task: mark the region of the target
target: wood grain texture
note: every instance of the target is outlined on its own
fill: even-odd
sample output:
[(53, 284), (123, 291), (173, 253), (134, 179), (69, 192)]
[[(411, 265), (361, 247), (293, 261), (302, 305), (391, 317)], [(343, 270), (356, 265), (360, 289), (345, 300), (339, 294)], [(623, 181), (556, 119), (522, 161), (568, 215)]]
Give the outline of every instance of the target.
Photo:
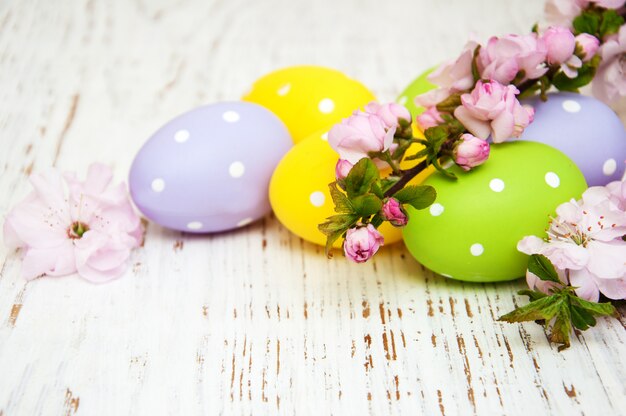
[[(328, 262), (321, 249), (292, 236), (272, 215), (261, 221), (233, 233), (199, 237), (168, 231), (150, 223), (144, 246), (132, 255), (132, 266), (125, 277), (106, 285), (91, 285), (75, 276), (26, 282), (19, 277), (20, 255), (0, 247), (0, 415), (277, 414), (424, 414), (429, 415), (506, 414), (620, 414), (626, 404), (626, 337), (623, 306), (621, 320), (600, 320), (597, 328), (576, 336), (570, 349), (559, 354), (536, 324), (506, 325), (494, 319), (524, 301), (514, 294), (524, 283), (468, 284), (447, 280), (422, 269), (401, 245), (387, 247), (370, 264), (354, 265), (337, 258)], [(472, 31), (481, 39), (491, 34), (526, 31), (541, 17), (542, 1), (397, 0), (386, 4), (369, 0), (263, 1), (42, 1), (0, 1), (0, 215), (29, 193), (28, 174), (51, 166), (83, 172), (93, 160), (112, 164), (118, 179), (124, 179), (135, 153), (150, 134), (173, 116), (203, 103), (238, 98), (261, 74), (286, 65), (309, 63), (339, 68), (365, 83), (382, 99), (393, 99), (419, 72), (457, 53)]]

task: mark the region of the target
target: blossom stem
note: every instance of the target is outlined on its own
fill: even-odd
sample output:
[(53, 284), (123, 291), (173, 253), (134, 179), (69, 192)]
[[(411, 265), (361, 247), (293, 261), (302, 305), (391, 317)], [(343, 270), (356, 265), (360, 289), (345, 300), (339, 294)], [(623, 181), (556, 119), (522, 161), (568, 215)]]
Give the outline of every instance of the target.
[(400, 190), (417, 175), (428, 167), (428, 161), (424, 160), (418, 164), (410, 169), (401, 171), (402, 177), (390, 188), (384, 193), (385, 198), (386, 197), (394, 196), (393, 195)]

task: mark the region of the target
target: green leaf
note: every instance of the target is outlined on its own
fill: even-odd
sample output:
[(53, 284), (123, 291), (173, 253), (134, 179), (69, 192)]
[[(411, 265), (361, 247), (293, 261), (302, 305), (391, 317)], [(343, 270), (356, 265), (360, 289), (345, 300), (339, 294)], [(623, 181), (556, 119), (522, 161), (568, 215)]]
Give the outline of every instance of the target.
[(570, 78), (560, 71), (554, 76), (552, 82), (555, 87), (561, 91), (578, 92), (580, 88), (590, 83), (594, 78), (596, 71), (596, 66), (587, 63), (582, 65), (582, 67), (577, 70), (577, 76), (574, 78)]
[(596, 325), (596, 321), (592, 314), (583, 308), (572, 304), (571, 307), (571, 315), (572, 323), (574, 327), (581, 330), (585, 330)]
[(353, 226), (358, 220), (359, 216), (355, 214), (338, 214), (327, 218), (327, 221), (323, 223), (318, 225), (319, 230), (326, 235), (329, 235), (338, 231), (345, 231)]
[(617, 316), (617, 311), (615, 307), (609, 302), (603, 303), (590, 302), (578, 297), (573, 297), (571, 302), (596, 316)]
[(575, 35), (582, 33), (587, 33), (595, 36), (598, 34), (600, 25), (601, 17), (598, 12), (587, 10), (574, 19), (573, 24)]
[(355, 211), (359, 217), (368, 217), (377, 213), (381, 210), (382, 206), (382, 202), (380, 198), (375, 195), (371, 194), (367, 194), (356, 197), (351, 200), (351, 203)]
[[(549, 338), (551, 342), (561, 344), (558, 348), (558, 352), (571, 346), (569, 340), (572, 328), (572, 324), (571, 311), (569, 306), (568, 297), (561, 295), (560, 302), (555, 304), (556, 312), (556, 318), (552, 326)], [(546, 328), (551, 324), (546, 321)]]
[(382, 188), (381, 181), (376, 181), (372, 184), (371, 188), (371, 192), (381, 199), (385, 198), (384, 197), (384, 192)]
[(350, 199), (369, 192), (371, 186), (375, 181), (379, 179), (379, 173), (378, 169), (372, 160), (368, 158), (362, 158), (353, 166), (345, 180), (345, 185), (347, 194)]
[(383, 190), (383, 194), (385, 192), (394, 186), (400, 179), (399, 177), (394, 176), (390, 176), (386, 178), (385, 178), (380, 181), (382, 190)]
[(498, 318), (498, 321), (515, 322), (520, 322), (542, 320), (548, 321), (556, 315), (558, 307), (557, 305), (559, 301), (560, 295), (552, 295), (550, 296), (546, 296), (517, 309)]
[(624, 18), (617, 13), (616, 10), (611, 9), (607, 9), (602, 13), (602, 17), (598, 32), (600, 39), (604, 38), (606, 36), (614, 34), (618, 32), (620, 28), (624, 23)]
[(543, 321), (546, 329), (550, 329), (549, 341), (560, 344), (559, 351), (569, 347), (572, 326), (580, 330), (585, 330), (596, 325), (595, 316), (617, 315), (615, 307), (610, 303), (597, 303), (587, 301), (576, 296), (573, 288), (569, 286), (549, 296), (536, 291), (526, 290), (517, 293), (527, 295), (534, 300), (527, 305), (519, 308), (499, 318), (500, 321), (514, 322), (535, 321)]
[(449, 170), (441, 166), (440, 161), (436, 158), (432, 158), (434, 159), (430, 159), (431, 164), (441, 173), (443, 174), (447, 177), (451, 179), (456, 180), (457, 178), (455, 174)]
[(376, 214), (371, 220), (370, 223), (376, 228), (378, 228), (384, 221), (381, 215), (380, 214)]
[(432, 204), (436, 198), (436, 191), (432, 186), (422, 185), (410, 185), (412, 186), (407, 186), (394, 194), (393, 197), (403, 204), (408, 204), (419, 210), (426, 208)]
[(554, 267), (548, 258), (543, 255), (538, 254), (534, 254), (530, 256), (528, 263), (528, 269), (531, 273), (535, 274), (538, 278), (544, 281), (553, 281), (551, 282), (561, 283), (557, 273)]
[(327, 236), (327, 239), (325, 247), (325, 254), (330, 257), (329, 254), (332, 248), (333, 243), (340, 237), (350, 228), (355, 225), (359, 217), (358, 215), (352, 214), (338, 214), (327, 218), (327, 221), (318, 225), (318, 229)]
[(329, 186), (330, 194), (335, 206), (334, 210), (338, 213), (354, 213), (354, 210), (349, 200), (345, 194), (338, 189), (336, 182), (333, 182), (328, 185)]

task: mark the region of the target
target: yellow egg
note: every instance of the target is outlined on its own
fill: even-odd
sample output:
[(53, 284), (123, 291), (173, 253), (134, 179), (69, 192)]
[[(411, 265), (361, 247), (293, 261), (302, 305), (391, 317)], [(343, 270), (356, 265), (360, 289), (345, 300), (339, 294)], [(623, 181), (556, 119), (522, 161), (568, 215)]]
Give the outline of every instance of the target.
[(355, 109), (362, 108), (368, 103), (375, 100), (374, 96), (365, 86), (336, 70), (315, 66), (296, 66), (278, 70), (264, 76), (256, 81), (249, 93), (243, 96), (243, 100), (259, 104), (269, 109), (285, 123), (295, 144), (318, 131), (324, 129), (329, 129), (334, 124), (349, 116)]
[[(271, 206), (280, 222), (293, 233), (310, 242), (325, 246), (326, 238), (316, 227), (328, 217), (335, 214), (333, 202), (329, 193), (328, 184), (335, 181), (335, 165), (339, 157), (326, 141), (326, 130), (322, 130), (298, 143), (285, 155), (276, 168), (270, 183), (269, 193)], [(391, 244), (401, 239), (401, 229), (392, 226), (386, 222), (379, 229), (385, 239), (385, 244)], [(428, 175), (424, 173), (414, 179), (412, 183), (422, 182)], [(335, 248), (341, 247), (341, 239), (334, 243)], [(416, 152), (419, 148), (411, 148), (411, 152)], [(381, 176), (387, 174), (388, 172), (381, 172)]]

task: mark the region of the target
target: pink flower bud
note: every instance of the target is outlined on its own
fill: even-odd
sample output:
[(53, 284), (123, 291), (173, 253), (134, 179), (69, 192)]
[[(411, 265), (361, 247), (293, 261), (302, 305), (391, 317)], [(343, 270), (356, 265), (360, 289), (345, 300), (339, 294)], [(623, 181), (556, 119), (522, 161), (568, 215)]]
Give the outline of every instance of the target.
[(515, 97), (520, 91), (513, 85), (505, 86), (493, 80), (488, 82), (478, 81), (474, 89), (470, 94), (462, 94), (461, 99), (462, 105), (455, 109), (454, 115), (473, 135), (486, 140), (490, 135), (495, 143), (500, 143), (513, 137), (519, 137), (523, 131), (532, 121), (534, 114), (534, 109), (523, 107)]
[(417, 122), (421, 128), (425, 130), (429, 128), (434, 127), (444, 122), (444, 121), (436, 107), (433, 106), (429, 108), (417, 117)]
[(404, 119), (409, 124), (411, 123), (412, 119), (411, 115), (408, 109), (400, 104), (394, 103), (381, 104), (374, 102), (370, 102), (365, 108), (366, 113), (377, 115), (382, 119), (387, 128), (399, 127), (399, 119)]
[(328, 142), (333, 149), (338, 153), (341, 159), (345, 159), (354, 164), (364, 157), (369, 157), (368, 152), (380, 152), (388, 150), (393, 142), (393, 138), (395, 133), (395, 127), (391, 128), (387, 128), (382, 118), (377, 115), (358, 111), (356, 111), (353, 115), (345, 119), (340, 123), (333, 126), (328, 135)]
[(543, 35), (542, 38), (545, 43), (547, 50), (547, 60), (549, 64), (555, 64), (559, 65), (569, 60), (572, 56), (574, 52), (576, 42), (573, 33), (565, 27), (555, 26), (547, 29)]
[(367, 226), (356, 227), (348, 230), (346, 236), (343, 247), (344, 249), (345, 256), (351, 260), (358, 263), (362, 263), (370, 259), (378, 250), (384, 242), (384, 238), (372, 224), (368, 224)]
[(583, 55), (581, 57), (584, 63), (591, 60), (595, 55), (599, 48), (600, 43), (597, 38), (589, 34), (585, 33), (582, 33), (575, 37), (577, 43), (582, 50)]
[(463, 134), (454, 149), (453, 154), (455, 163), (463, 169), (467, 171), (474, 167), (481, 165), (488, 159), (490, 151), (490, 146), (487, 141), (476, 137), (470, 134)]
[(408, 221), (407, 216), (398, 200), (394, 198), (389, 198), (383, 205), (382, 209), (382, 213), (385, 219), (395, 226), (401, 227), (406, 225)]
[(342, 180), (346, 178), (354, 165), (348, 161), (343, 159), (339, 159), (336, 165), (335, 169), (336, 179), (338, 180)]
[(547, 49), (544, 41), (534, 33), (526, 35), (507, 35), (499, 38), (495, 37), (490, 38), (487, 44), (480, 49), (478, 62), (478, 68), (482, 78), (495, 80), (503, 84), (508, 84), (515, 78), (520, 71), (524, 71), (525, 79), (532, 79), (539, 78), (548, 71), (545, 64)]

